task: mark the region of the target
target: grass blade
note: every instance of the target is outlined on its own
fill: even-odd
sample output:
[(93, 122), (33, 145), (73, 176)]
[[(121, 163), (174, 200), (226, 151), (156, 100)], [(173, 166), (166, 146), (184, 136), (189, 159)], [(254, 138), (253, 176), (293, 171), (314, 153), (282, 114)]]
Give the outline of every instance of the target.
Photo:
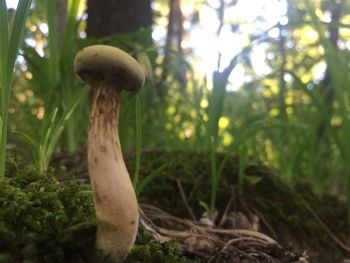
[(42, 139), (40, 142), (40, 147), (43, 149), (47, 149), (49, 144), (49, 142), (52, 137), (52, 132), (54, 128), (57, 114), (58, 112), (58, 107), (56, 107), (50, 114), (48, 118), (49, 121), (48, 121), (44, 127), (44, 132), (41, 137)]
[(48, 167), (48, 165), (53, 153), (59, 139), (64, 129), (67, 122), (70, 118), (74, 111), (82, 100), (83, 100), (88, 93), (89, 89), (85, 88), (84, 88), (73, 98), (72, 102), (67, 108), (67, 109), (62, 116), (58, 121), (57, 124), (53, 123), (52, 126), (54, 127), (50, 127), (50, 132), (49, 130), (50, 135), (45, 143), (44, 156), (43, 154), (46, 165), (46, 170)]
[(239, 156), (239, 163), (238, 180), (238, 191), (240, 195), (243, 194), (243, 190), (245, 174), (246, 162), (247, 154), (247, 150), (245, 146), (243, 145), (241, 148), (241, 150)]
[(160, 176), (163, 171), (167, 168), (168, 164), (165, 164), (163, 165), (154, 171), (143, 179), (140, 184), (136, 186), (135, 190), (137, 198), (138, 197), (139, 197), (142, 192), (149, 183), (150, 183), (159, 176)]
[(1, 115), (0, 116), (0, 138), (2, 138), (2, 134), (3, 130), (2, 125), (3, 127), (3, 123)]
[(23, 33), (25, 28), (25, 23), (30, 10), (31, 0), (22, 0), (20, 1), (19, 1), (14, 20), (13, 27), (11, 31), (8, 50), (8, 60), (7, 73), (8, 75), (12, 75), (12, 70), (13, 70), (18, 53), (18, 51)]
[(38, 145), (34, 140), (33, 138), (32, 138), (28, 135), (22, 132), (14, 130), (14, 131), (11, 132), (17, 135), (23, 139), (28, 145), (31, 150), (33, 158), (35, 165), (39, 170), (40, 168), (40, 155), (38, 147)]
[(0, 0), (0, 75), (0, 87), (2, 91), (4, 83), (6, 68), (8, 43), (9, 39), (8, 20), (7, 10), (6, 1), (4, 0)]
[(1, 105), (1, 117), (2, 119), (0, 145), (0, 180), (4, 177), (5, 169), (5, 159), (7, 139), (8, 113), (9, 100), (10, 98), (14, 67), (17, 56), (21, 38), (25, 27), (25, 23), (30, 9), (31, 0), (25, 0), (19, 1), (12, 28), (9, 36), (7, 8), (5, 0), (0, 0), (0, 71)]

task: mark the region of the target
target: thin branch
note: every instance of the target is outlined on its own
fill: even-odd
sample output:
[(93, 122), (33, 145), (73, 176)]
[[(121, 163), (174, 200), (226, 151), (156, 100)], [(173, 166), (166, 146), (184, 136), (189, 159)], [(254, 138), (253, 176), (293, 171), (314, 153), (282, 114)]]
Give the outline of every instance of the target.
[(187, 200), (185, 193), (180, 180), (177, 178), (176, 180), (178, 188), (179, 188), (180, 194), (184, 204), (192, 220), (197, 221), (197, 219)]

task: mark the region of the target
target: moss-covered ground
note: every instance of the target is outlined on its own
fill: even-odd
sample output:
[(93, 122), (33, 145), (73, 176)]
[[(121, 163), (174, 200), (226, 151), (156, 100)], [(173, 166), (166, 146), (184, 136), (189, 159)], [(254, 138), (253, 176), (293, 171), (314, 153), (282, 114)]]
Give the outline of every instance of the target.
[[(79, 263), (112, 262), (95, 249), (95, 237), (97, 222), (95, 217), (91, 191), (89, 185), (83, 185), (76, 182), (59, 183), (53, 173), (43, 174), (30, 167), (18, 168), (16, 162), (10, 158), (7, 163), (7, 171), (5, 180), (0, 183), (0, 263), (9, 263), (66, 262)], [(195, 262), (181, 255), (181, 250), (176, 242), (162, 243), (157, 242), (149, 232), (140, 227), (135, 246), (125, 262), (180, 263)]]
[[(108, 262), (94, 247), (96, 226), (91, 192), (88, 184), (73, 182), (59, 183), (54, 172), (47, 174), (40, 174), (29, 166), (23, 167), (14, 160), (8, 159), (5, 180), (0, 183), (0, 262)], [(249, 162), (246, 168), (243, 192), (239, 194), (237, 189), (239, 158), (232, 157), (225, 165), (218, 195), (217, 208), (220, 213), (226, 208), (229, 199), (233, 198), (232, 210), (258, 214), (263, 232), (279, 241), (283, 245), (291, 250), (300, 253), (306, 250), (312, 262), (340, 262), (347, 255), (339, 247), (316, 219), (315, 214), (327, 225), (336, 236), (342, 238), (346, 237), (345, 214), (345, 205), (334, 198), (317, 196), (305, 185), (297, 186), (292, 190), (274, 176), (272, 172), (258, 162)], [(183, 218), (190, 217), (180, 195), (176, 179), (180, 180), (189, 203), (198, 218), (204, 211), (199, 202), (210, 203), (210, 171), (208, 154), (191, 151), (159, 151), (144, 151), (142, 156), (141, 179), (164, 164), (168, 164), (164, 172), (141, 193), (140, 201), (159, 207), (172, 214)], [(140, 229), (136, 244), (126, 262), (193, 262), (195, 258), (189, 258), (182, 255), (177, 243), (161, 244), (155, 240), (149, 232)], [(125, 157), (130, 174), (133, 174), (134, 158), (131, 154)], [(217, 158), (219, 162), (225, 157), (218, 153)], [(259, 182), (252, 183), (256, 178), (260, 178)]]
[[(346, 205), (334, 197), (326, 196), (318, 196), (306, 185), (296, 185), (292, 188), (284, 183), (269, 169), (254, 159), (246, 164), (243, 191), (240, 195), (237, 187), (239, 167), (239, 158), (233, 156), (225, 165), (221, 182), (218, 192), (217, 209), (222, 212), (226, 207), (230, 198), (234, 198), (232, 210), (257, 214), (260, 218), (261, 225), (263, 232), (272, 237), (284, 246), (292, 251), (299, 253), (306, 251), (309, 256), (311, 262), (341, 262), (344, 257), (349, 257), (334, 241), (316, 218), (315, 215), (327, 226), (336, 237), (344, 240), (348, 237), (346, 222)], [(142, 168), (142, 175), (145, 176), (165, 163), (169, 165), (161, 178), (159, 178), (142, 193), (141, 202), (151, 203), (171, 213), (181, 217), (190, 217), (180, 196), (176, 178), (180, 178), (183, 187), (187, 195), (189, 204), (198, 218), (204, 211), (199, 201), (210, 204), (210, 159), (208, 154), (200, 152), (166, 151), (152, 151), (143, 153)], [(134, 158), (128, 158), (128, 165), (132, 175), (133, 163)], [(224, 159), (224, 155), (218, 153), (217, 158), (218, 164)]]

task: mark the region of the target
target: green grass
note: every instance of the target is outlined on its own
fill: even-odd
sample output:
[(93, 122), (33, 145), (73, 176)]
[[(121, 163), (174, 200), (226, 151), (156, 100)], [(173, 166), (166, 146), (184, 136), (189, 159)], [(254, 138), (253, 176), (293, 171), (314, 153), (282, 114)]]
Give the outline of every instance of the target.
[[(73, 63), (75, 55), (79, 48), (76, 36), (77, 35), (78, 17), (79, 8), (83, 1), (73, 1), (71, 0), (67, 2), (67, 9), (63, 15), (66, 17), (64, 32), (56, 32), (57, 23), (56, 18), (56, 5), (54, 1), (49, 1), (45, 4), (46, 18), (49, 30), (47, 38), (47, 46), (45, 49), (45, 56), (40, 56), (34, 48), (27, 47), (23, 51), (23, 55), (26, 61), (28, 67), (28, 71), (33, 74), (33, 78), (27, 82), (27, 86), (44, 102), (45, 116), (43, 120), (34, 120), (35, 124), (39, 129), (31, 133), (36, 141), (40, 141), (47, 129), (45, 128), (51, 121), (48, 116), (52, 115), (58, 107), (58, 116), (61, 117), (65, 112), (69, 110), (70, 105), (74, 103), (74, 99), (79, 93), (81, 89), (80, 84), (73, 68)], [(77, 107), (74, 113), (70, 114), (70, 118), (66, 121), (64, 130), (62, 134), (62, 138), (59, 142), (59, 146), (73, 153), (80, 146), (85, 130), (80, 128), (86, 125), (87, 118), (81, 118), (82, 115), (87, 117), (88, 107), (87, 99)]]
[[(63, 141), (63, 147), (70, 151), (75, 151), (79, 141), (78, 135), (75, 131), (78, 121), (75, 117), (74, 113), (83, 100), (86, 100), (89, 89), (78, 89), (77, 80), (73, 68), (75, 39), (74, 36), (76, 29), (76, 19), (79, 7), (82, 1), (68, 1), (67, 6), (67, 22), (66, 31), (59, 35), (56, 31), (56, 6), (54, 1), (48, 1), (46, 4), (46, 16), (49, 29), (48, 40), (47, 57), (42, 57), (38, 55), (36, 51), (28, 48), (24, 49), (24, 56), (29, 67), (32, 71), (34, 77), (29, 86), (45, 100), (45, 107), (44, 118), (39, 124), (38, 132), (34, 136), (18, 130), (14, 132), (27, 142), (32, 152), (35, 165), (39, 171), (44, 172), (48, 171), (50, 160), (55, 150)], [(61, 139), (62, 135), (66, 130), (66, 140)], [(19, 7), (17, 12), (21, 11)]]
[(213, 74), (213, 89), (208, 98), (209, 102), (209, 119), (207, 125), (207, 141), (209, 148), (211, 158), (210, 162), (211, 172), (211, 193), (210, 212), (213, 213), (216, 208), (216, 203), (217, 195), (221, 174), (221, 169), (217, 168), (223, 166), (223, 164), (218, 164), (216, 158), (216, 153), (221, 143), (219, 136), (219, 120), (223, 115), (225, 99), (227, 95), (227, 88), (229, 80), (228, 80), (230, 75), (233, 70), (242, 59), (244, 57), (252, 50), (249, 46), (239, 54), (232, 58), (229, 64), (222, 72), (216, 71)]
[(68, 121), (71, 117), (74, 111), (83, 100), (84, 100), (88, 93), (89, 89), (85, 88), (80, 91), (72, 101), (71, 105), (67, 109), (59, 118), (58, 113), (59, 108), (55, 108), (51, 114), (52, 115), (47, 116), (46, 126), (43, 128), (43, 132), (39, 142), (37, 142), (27, 134), (19, 131), (14, 131), (14, 133), (20, 136), (29, 146), (32, 152), (34, 163), (37, 169), (41, 172), (46, 172), (48, 171), (51, 159), (54, 152), (57, 147), (60, 138), (65, 128)]
[[(342, 117), (343, 122), (340, 130), (336, 130), (329, 122), (326, 122), (329, 134), (340, 154), (343, 164), (346, 179), (348, 210), (348, 222), (350, 226), (350, 145), (348, 137), (350, 133), (350, 123), (349, 119), (350, 109), (350, 78), (348, 73), (350, 69), (348, 62), (345, 57), (341, 55), (340, 51), (334, 47), (326, 35), (326, 31), (320, 20), (317, 16), (310, 0), (303, 0), (308, 13), (311, 17), (311, 22), (318, 34), (321, 44), (325, 51), (325, 57), (330, 75), (332, 86), (336, 95), (335, 100), (338, 106), (333, 115), (337, 114)], [(319, 114), (324, 114), (321, 110)]]
[(8, 124), (8, 111), (12, 88), (13, 72), (21, 40), (25, 26), (25, 22), (29, 13), (31, 2), (31, 0), (27, 0), (19, 1), (13, 24), (10, 30), (8, 26), (8, 19), (6, 1), (2, 0), (0, 2), (0, 78), (1, 100), (1, 111), (0, 120), (1, 128), (0, 136), (1, 134), (0, 143), (0, 180), (3, 180), (5, 169), (5, 161), (7, 140)]

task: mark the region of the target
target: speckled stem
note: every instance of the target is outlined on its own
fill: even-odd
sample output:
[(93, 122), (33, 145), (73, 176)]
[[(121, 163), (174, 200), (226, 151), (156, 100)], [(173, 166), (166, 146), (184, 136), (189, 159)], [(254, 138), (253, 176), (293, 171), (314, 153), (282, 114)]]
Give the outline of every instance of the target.
[(96, 212), (97, 217), (100, 221), (97, 232), (97, 248), (101, 249), (103, 253), (111, 255), (113, 257), (121, 258), (126, 255), (130, 246), (134, 243), (137, 231), (139, 218), (137, 200), (130, 178), (123, 159), (118, 132), (118, 121), (121, 89), (99, 82), (98, 85), (94, 85), (94, 92), (92, 108), (90, 115), (89, 131), (88, 138), (88, 165)]

